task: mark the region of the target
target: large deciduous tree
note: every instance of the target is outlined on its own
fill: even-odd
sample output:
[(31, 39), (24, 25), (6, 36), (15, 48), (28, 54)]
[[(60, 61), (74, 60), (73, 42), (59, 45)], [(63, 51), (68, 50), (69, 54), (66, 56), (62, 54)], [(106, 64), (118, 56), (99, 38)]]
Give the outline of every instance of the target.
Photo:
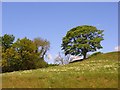
[(63, 66), (64, 62), (64, 59), (61, 55), (59, 51), (59, 54), (55, 57), (54, 62), (56, 64), (62, 64)]
[(97, 49), (101, 49), (102, 48), (101, 44), (100, 44), (103, 39), (104, 41), (103, 37), (104, 33), (103, 35), (103, 30), (98, 30), (96, 27), (87, 25), (81, 25), (83, 26), (78, 26), (74, 28), (73, 28), (67, 32), (66, 36), (63, 37), (62, 41), (62, 45), (61, 46), (63, 51), (64, 49), (65, 55), (71, 54), (72, 55), (77, 55), (82, 56), (83, 54), (83, 59), (85, 59), (87, 54), (87, 52), (93, 52), (97, 50)]

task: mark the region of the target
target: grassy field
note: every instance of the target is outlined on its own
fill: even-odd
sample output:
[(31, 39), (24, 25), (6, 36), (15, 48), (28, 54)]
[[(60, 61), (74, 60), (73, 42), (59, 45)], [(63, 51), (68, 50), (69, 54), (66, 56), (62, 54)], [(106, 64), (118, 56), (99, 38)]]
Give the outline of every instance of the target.
[[(69, 65), (59, 66), (53, 66), (46, 68), (34, 70), (19, 71), (8, 73), (6, 73), (2, 74), (2, 87), (5, 88), (117, 88), (118, 86), (118, 53), (116, 52), (112, 52), (110, 53), (98, 55), (82, 61), (68, 64)], [(119, 53), (120, 55), (120, 52)]]

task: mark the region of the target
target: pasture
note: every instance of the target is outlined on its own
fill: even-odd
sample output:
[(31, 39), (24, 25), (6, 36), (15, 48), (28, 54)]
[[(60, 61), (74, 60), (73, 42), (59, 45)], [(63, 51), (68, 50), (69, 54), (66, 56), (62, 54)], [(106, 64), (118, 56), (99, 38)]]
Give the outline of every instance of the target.
[[(111, 53), (101, 54), (97, 55), (82, 61), (59, 66), (50, 66), (52, 67), (38, 69), (32, 70), (19, 71), (7, 73), (3, 73), (2, 76), (2, 88), (117, 88), (118, 86), (118, 52), (109, 52)], [(120, 52), (119, 53), (120, 55)]]

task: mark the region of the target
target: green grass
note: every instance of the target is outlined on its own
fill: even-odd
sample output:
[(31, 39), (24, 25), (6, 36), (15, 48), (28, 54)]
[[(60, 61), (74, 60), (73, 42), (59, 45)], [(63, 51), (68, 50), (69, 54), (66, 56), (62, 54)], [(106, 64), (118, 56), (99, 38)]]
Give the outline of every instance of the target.
[[(118, 86), (118, 52), (113, 52), (105, 54), (100, 54), (96, 56), (94, 56), (90, 58), (79, 62), (71, 63), (67, 65), (61, 66), (51, 66), (51, 67), (34, 70), (19, 71), (8, 73), (3, 73), (2, 76), (2, 87), (5, 88), (117, 88)], [(119, 53), (120, 55), (120, 52)]]

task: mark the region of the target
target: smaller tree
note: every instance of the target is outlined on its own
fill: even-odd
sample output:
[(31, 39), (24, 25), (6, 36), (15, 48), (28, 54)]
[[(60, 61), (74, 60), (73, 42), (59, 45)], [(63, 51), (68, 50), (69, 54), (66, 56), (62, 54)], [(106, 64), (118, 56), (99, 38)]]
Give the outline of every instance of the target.
[(46, 40), (42, 39), (38, 37), (39, 38), (36, 38), (32, 41), (35, 43), (36, 47), (36, 53), (39, 53), (41, 58), (44, 59), (44, 57), (47, 51), (49, 50), (50, 46), (50, 42)]
[[(6, 50), (7, 49), (11, 47), (14, 41), (15, 37), (12, 35), (4, 34), (6, 35), (2, 36), (2, 51), (5, 52)], [(1, 42), (1, 38), (0, 40)]]
[(67, 64), (72, 61), (71, 55), (69, 54), (65, 56), (63, 52), (62, 53), (58, 52), (60, 53), (55, 57), (54, 62), (56, 64), (61, 64), (62, 65)]
[(64, 58), (60, 55), (60, 51), (57, 57), (56, 56), (54, 60), (55, 64), (62, 64), (63, 66), (64, 62)]

